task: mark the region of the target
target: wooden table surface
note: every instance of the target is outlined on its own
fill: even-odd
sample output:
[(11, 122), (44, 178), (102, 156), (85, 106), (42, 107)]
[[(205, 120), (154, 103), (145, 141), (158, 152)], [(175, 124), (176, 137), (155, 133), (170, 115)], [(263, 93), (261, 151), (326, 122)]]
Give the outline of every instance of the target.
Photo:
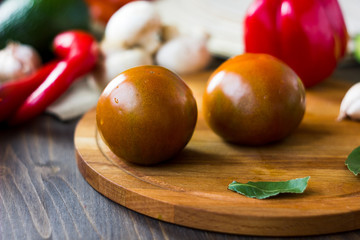
[[(11, 129), (3, 125), (0, 129), (0, 239), (140, 239), (232, 239), (269, 239), (257, 237), (233, 235), (204, 231), (183, 227), (153, 219), (135, 212), (113, 202), (95, 191), (83, 178), (77, 169), (74, 152), (74, 129), (79, 119), (66, 122), (62, 122), (50, 116), (42, 115), (34, 121), (22, 126)], [(331, 77), (355, 82), (360, 80), (360, 65), (340, 68)], [(301, 239), (360, 239), (360, 230), (356, 231), (311, 237), (298, 238)]]

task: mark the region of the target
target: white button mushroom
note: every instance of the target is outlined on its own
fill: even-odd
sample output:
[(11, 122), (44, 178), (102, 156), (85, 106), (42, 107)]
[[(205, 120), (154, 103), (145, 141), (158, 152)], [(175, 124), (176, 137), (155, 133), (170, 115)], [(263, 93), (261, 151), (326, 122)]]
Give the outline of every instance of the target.
[[(159, 37), (154, 37), (154, 34), (159, 34), (161, 27), (161, 23), (160, 16), (155, 7), (152, 3), (145, 1), (136, 1), (127, 4), (114, 13), (109, 20), (106, 26), (102, 46), (104, 52), (106, 53), (113, 50), (131, 48), (137, 46), (143, 46), (147, 45), (147, 40), (151, 39), (153, 45), (160, 45), (160, 41)], [(150, 51), (155, 51), (158, 47), (152, 47)]]
[(163, 25), (161, 31), (162, 40), (165, 42), (167, 42), (175, 38), (180, 36), (179, 28), (173, 25)]
[[(158, 64), (168, 68), (180, 74), (195, 72), (206, 67), (211, 59), (211, 56), (206, 46), (208, 35), (198, 29), (192, 34), (188, 36), (181, 36), (177, 28), (173, 26), (162, 26), (160, 16), (154, 4), (147, 1), (136, 1), (127, 4), (121, 8), (111, 17), (106, 26), (103, 40), (100, 46), (105, 57), (104, 63), (105, 75), (106, 82), (110, 80), (122, 71), (130, 67), (147, 64), (152, 64), (152, 57), (155, 57)], [(161, 41), (166, 41), (165, 45), (161, 46)], [(132, 51), (135, 47), (138, 50)]]
[(211, 57), (206, 45), (206, 39), (198, 37), (190, 36), (180, 36), (169, 41), (162, 46), (158, 51), (156, 55), (156, 62), (160, 65), (170, 69), (174, 71), (179, 74), (186, 74), (198, 71), (206, 67), (210, 61)]
[(160, 37), (158, 33), (155, 33), (148, 35), (144, 37), (140, 40), (138, 45), (143, 49), (149, 53), (152, 54), (156, 52), (159, 48), (161, 45), (161, 41)]
[(151, 57), (149, 53), (143, 50), (138, 48), (133, 48), (135, 49), (131, 49), (123, 51), (119, 51), (106, 57), (104, 64), (106, 75), (106, 81), (108, 82), (122, 72), (130, 68), (142, 65), (150, 65), (153, 63)]

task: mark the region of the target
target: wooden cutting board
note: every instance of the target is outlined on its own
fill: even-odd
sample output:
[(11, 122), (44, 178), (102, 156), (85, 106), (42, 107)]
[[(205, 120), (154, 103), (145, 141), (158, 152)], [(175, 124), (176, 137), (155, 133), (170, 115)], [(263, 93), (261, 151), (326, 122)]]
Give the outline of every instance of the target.
[[(336, 122), (340, 101), (351, 84), (337, 80), (329, 80), (307, 91), (307, 107), (305, 117), (296, 132), (282, 142), (260, 147), (245, 147), (232, 145), (224, 142), (209, 129), (203, 120), (201, 106), (201, 98), (209, 72), (184, 78), (192, 89), (197, 99), (199, 110), (199, 117), (195, 133), (186, 148), (176, 158), (156, 166), (144, 167), (127, 163), (116, 157), (107, 147), (97, 133), (94, 109), (86, 114), (78, 124), (74, 137), (78, 168), (88, 183), (99, 192), (114, 201), (130, 209), (157, 219), (189, 227), (229, 233), (270, 236), (293, 236), (332, 233), (360, 228), (360, 178), (353, 175), (344, 165), (347, 155), (356, 147), (360, 145), (360, 123), (347, 120)], [(287, 194), (264, 200), (251, 199), (226, 189), (228, 184), (235, 180), (240, 182), (255, 181), (281, 181), (310, 176), (308, 187), (303, 194)]]

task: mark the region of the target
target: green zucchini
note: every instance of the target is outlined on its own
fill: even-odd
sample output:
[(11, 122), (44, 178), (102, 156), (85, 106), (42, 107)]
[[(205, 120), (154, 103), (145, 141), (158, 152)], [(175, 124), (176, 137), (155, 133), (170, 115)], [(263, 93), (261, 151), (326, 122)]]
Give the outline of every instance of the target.
[(51, 44), (54, 37), (60, 32), (72, 29), (77, 29), (90, 30), (90, 17), (88, 8), (86, 4), (83, 0), (6, 0), (1, 2), (0, 7), (0, 49), (4, 48), (9, 41), (15, 41), (33, 46), (40, 54), (45, 61), (51, 57)]

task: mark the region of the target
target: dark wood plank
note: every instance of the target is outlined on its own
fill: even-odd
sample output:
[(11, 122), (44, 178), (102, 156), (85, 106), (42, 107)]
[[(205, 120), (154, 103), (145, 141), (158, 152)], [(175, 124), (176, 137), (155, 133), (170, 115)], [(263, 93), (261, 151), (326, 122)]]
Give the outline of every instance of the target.
[(77, 120), (63, 123), (49, 116), (42, 116), (26, 125), (11, 129), (2, 126), (0, 133), (0, 239), (129, 239), (189, 239), (195, 237), (199, 239), (220, 239), (224, 237), (230, 239), (238, 239), (238, 236), (231, 236), (215, 233), (210, 233), (165, 223), (142, 215), (121, 206), (104, 197), (89, 186), (77, 169), (74, 155), (73, 138), (74, 130)]

